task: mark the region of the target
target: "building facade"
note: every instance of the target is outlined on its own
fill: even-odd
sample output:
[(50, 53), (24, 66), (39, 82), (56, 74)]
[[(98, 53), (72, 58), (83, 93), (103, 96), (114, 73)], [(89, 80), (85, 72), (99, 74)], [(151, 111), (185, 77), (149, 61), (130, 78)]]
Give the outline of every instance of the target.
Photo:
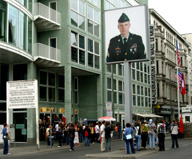
[[(2, 0), (0, 3), (0, 77), (0, 125), (6, 122), (6, 115), (9, 113), (11, 124), (15, 124), (15, 142), (34, 142), (36, 136), (35, 113), (35, 109), (15, 109), (6, 111), (6, 81), (38, 79), (38, 92), (39, 98), (38, 102), (39, 108), (39, 117), (40, 121), (47, 121), (50, 116), (50, 110), (52, 110), (52, 118), (58, 117), (59, 118), (65, 117), (67, 123), (72, 121), (76, 122), (86, 119), (89, 121), (95, 121), (100, 117), (106, 115), (106, 103), (110, 102), (112, 105), (113, 114), (116, 119), (123, 124), (125, 114), (124, 113), (124, 87), (123, 64), (105, 65), (104, 40), (104, 21), (103, 16), (105, 10), (131, 6), (141, 3), (146, 3), (146, 1), (104, 0), (34, 0)], [(150, 62), (137, 63), (132, 63), (132, 82), (133, 112), (142, 113), (152, 113), (151, 100)]]
[(181, 67), (178, 72), (184, 73), (185, 77), (185, 82), (186, 94), (182, 96), (181, 94), (179, 95), (180, 101), (180, 106), (185, 107), (188, 105), (191, 94), (190, 91), (189, 86), (191, 82), (191, 69), (188, 69), (191, 61), (190, 54), (190, 46), (186, 39), (175, 30), (166, 20), (153, 9), (150, 9), (150, 24), (154, 26), (155, 30), (155, 47), (156, 69), (156, 87), (157, 103), (153, 103), (153, 111), (157, 114), (164, 116), (165, 120), (169, 121), (173, 119), (178, 119), (178, 109), (177, 86), (177, 81), (175, 77), (177, 73), (176, 67), (177, 65), (176, 42), (177, 39), (181, 62)]

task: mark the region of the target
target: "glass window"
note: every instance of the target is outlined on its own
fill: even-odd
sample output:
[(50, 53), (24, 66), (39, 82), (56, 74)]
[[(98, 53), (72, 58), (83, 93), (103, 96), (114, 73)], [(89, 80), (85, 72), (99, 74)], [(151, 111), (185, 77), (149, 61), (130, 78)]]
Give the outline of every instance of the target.
[(84, 2), (80, 0), (79, 3), (79, 13), (83, 14), (84, 16)]
[(119, 93), (119, 104), (123, 104), (123, 93)]
[(95, 23), (94, 24), (94, 35), (98, 37), (99, 37), (99, 24)]
[(114, 78), (113, 81), (113, 89), (116, 90), (117, 90), (116, 84), (116, 80)]
[(73, 32), (71, 32), (71, 45), (77, 46), (77, 34)]
[(40, 96), (40, 100), (43, 101), (47, 101), (47, 88), (45, 87), (40, 86), (40, 94), (39, 92)]
[(110, 72), (111, 72), (111, 65), (107, 65), (107, 71)]
[(99, 61), (99, 56), (95, 56), (95, 68), (99, 69), (100, 68)]
[(72, 61), (77, 62), (78, 62), (78, 57), (77, 48), (72, 47), (71, 50), (71, 55)]
[(97, 6), (99, 6), (99, 0), (93, 0), (93, 3)]
[(99, 43), (95, 42), (95, 48), (94, 46), (95, 51), (93, 51), (97, 54), (99, 54)]
[(66, 90), (62, 89), (57, 90), (60, 92), (58, 92), (59, 94), (59, 99), (58, 97), (59, 102), (64, 102), (65, 96), (64, 95), (64, 91)]
[(89, 39), (88, 40), (88, 51), (93, 52), (93, 41)]
[(92, 34), (93, 34), (93, 22), (90, 20), (88, 20), (88, 32)]
[(137, 71), (137, 81), (140, 81), (140, 73), (141, 72)]
[(95, 10), (94, 11), (94, 21), (98, 23), (99, 23), (99, 11)]
[(141, 106), (144, 106), (144, 97), (141, 97)]
[(111, 91), (107, 91), (107, 101), (112, 101), (112, 92)]
[(85, 38), (83, 36), (79, 35), (79, 47), (83, 49), (85, 49)]
[(132, 79), (135, 80), (135, 71), (136, 70), (132, 69)]
[(49, 88), (49, 101), (54, 102), (55, 100), (55, 88)]
[(18, 36), (19, 32), (19, 10), (14, 7), (11, 5), (9, 5), (9, 20), (8, 18), (9, 28), (8, 26), (9, 30), (9, 43), (10, 43), (18, 47), (18, 38), (19, 34)]
[(63, 75), (59, 75), (59, 82), (58, 86), (61, 88), (65, 88), (64, 87), (65, 80)]
[(119, 81), (119, 91), (120, 91), (124, 90), (122, 88), (122, 81)]
[(71, 0), (71, 8), (77, 11), (77, 0)]
[(142, 85), (141, 88), (141, 95), (144, 95), (144, 90)]
[(8, 81), (9, 77), (9, 65), (7, 64), (0, 63), (0, 100), (6, 100), (6, 82)]
[(32, 13), (32, 1), (34, 0), (28, 0), (28, 8), (31, 13)]
[(137, 96), (137, 102), (138, 106), (141, 106), (140, 100), (140, 96)]
[(93, 8), (89, 6), (88, 7), (87, 16), (88, 18), (93, 20)]
[(136, 106), (136, 97), (137, 96), (133, 95), (133, 105)]
[(113, 92), (114, 94), (113, 99), (114, 103), (117, 103), (117, 92)]
[(27, 0), (17, 0), (19, 3), (26, 7), (27, 7)]
[(135, 85), (136, 84), (131, 85), (133, 86), (133, 94), (136, 94)]
[(111, 85), (112, 87), (111, 78), (107, 78), (107, 89), (112, 89), (112, 88)]
[(84, 17), (79, 15), (79, 28), (83, 30), (85, 30), (85, 18)]
[(5, 43), (6, 39), (6, 28), (7, 30), (6, 26), (7, 27), (6, 23), (7, 21), (7, 16), (6, 18), (7, 12), (7, 3), (3, 2), (5, 1), (0, 1), (0, 41), (4, 41)]
[(78, 21), (78, 14), (73, 11), (71, 11), (71, 24), (77, 27)]
[(93, 54), (90, 54), (89, 52), (88, 57), (88, 66), (93, 67)]
[(32, 51), (32, 21), (28, 16), (28, 51), (31, 55)]
[(45, 85), (47, 85), (47, 73), (45, 72), (40, 72), (40, 84)]
[(48, 78), (49, 82), (49, 86), (55, 86), (55, 74), (49, 73), (48, 76), (49, 74)]
[(85, 66), (85, 51), (79, 50), (79, 62), (80, 64), (84, 64)]
[(119, 75), (123, 76), (122, 75), (122, 65), (120, 64), (118, 65), (119, 71), (118, 70)]
[(140, 95), (140, 86), (138, 84), (137, 89), (137, 94)]

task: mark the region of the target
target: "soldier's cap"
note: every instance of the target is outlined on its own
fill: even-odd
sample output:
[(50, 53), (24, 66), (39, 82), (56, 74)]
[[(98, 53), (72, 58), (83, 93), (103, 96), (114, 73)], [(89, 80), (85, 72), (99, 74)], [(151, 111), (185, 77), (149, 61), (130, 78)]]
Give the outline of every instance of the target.
[(118, 21), (120, 23), (121, 23), (125, 22), (130, 21), (129, 17), (124, 13), (123, 12)]

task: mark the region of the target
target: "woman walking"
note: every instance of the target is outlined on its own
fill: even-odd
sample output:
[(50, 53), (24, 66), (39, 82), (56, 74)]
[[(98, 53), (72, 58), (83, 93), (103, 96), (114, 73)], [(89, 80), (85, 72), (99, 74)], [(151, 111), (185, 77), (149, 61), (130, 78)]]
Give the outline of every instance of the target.
[(129, 122), (128, 124), (127, 122), (125, 132), (124, 133), (126, 145), (127, 154), (130, 154), (129, 145), (130, 143), (132, 153), (133, 153), (134, 155), (135, 151), (133, 143), (133, 137), (132, 137), (134, 133), (134, 131)]
[(175, 147), (175, 143), (176, 143), (176, 148), (179, 148), (178, 141), (177, 137), (178, 139), (178, 129), (179, 129), (178, 125), (174, 119), (171, 125), (171, 131), (170, 129), (171, 133), (172, 143), (172, 148), (174, 148)]
[(8, 124), (5, 123), (4, 126), (4, 128), (2, 132), (3, 132), (3, 136), (4, 144), (3, 154), (5, 155), (9, 154), (8, 151), (9, 151), (8, 144), (8, 135), (10, 132), (11, 131), (7, 131)]

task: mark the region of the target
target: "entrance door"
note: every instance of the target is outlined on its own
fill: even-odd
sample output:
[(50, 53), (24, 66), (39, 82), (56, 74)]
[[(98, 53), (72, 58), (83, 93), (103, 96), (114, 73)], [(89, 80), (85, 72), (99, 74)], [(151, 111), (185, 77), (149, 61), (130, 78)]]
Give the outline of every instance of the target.
[(15, 125), (15, 142), (27, 142), (27, 113), (21, 113), (17, 112), (19, 113), (13, 113), (13, 122)]

